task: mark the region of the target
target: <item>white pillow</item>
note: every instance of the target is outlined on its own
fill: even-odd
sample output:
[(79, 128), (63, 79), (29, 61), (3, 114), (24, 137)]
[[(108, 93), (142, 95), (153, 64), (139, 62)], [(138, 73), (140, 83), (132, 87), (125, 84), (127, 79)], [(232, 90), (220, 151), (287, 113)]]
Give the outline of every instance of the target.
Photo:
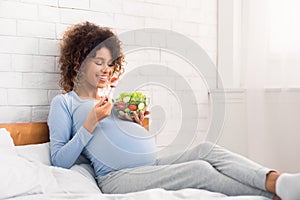
[(0, 131), (0, 199), (9, 198), (19, 196), (35, 194), (64, 193), (101, 193), (96, 183), (89, 174), (88, 170), (84, 169), (78, 170), (79, 169), (70, 170), (57, 167), (47, 166), (45, 164), (50, 165), (50, 160), (49, 143), (21, 146), (15, 147), (12, 138), (10, 137), (10, 133), (2, 129)]
[(91, 165), (89, 164), (77, 164), (73, 165), (70, 169), (70, 170), (77, 171), (79, 173), (80, 173), (87, 178), (92, 182), (95, 182), (97, 185), (95, 178), (95, 174), (93, 169)]
[[(0, 199), (23, 195), (27, 195), (32, 194), (41, 193), (45, 190), (45, 186), (44, 182), (48, 184), (48, 180), (54, 181), (55, 179), (48, 176), (46, 178), (41, 171), (38, 163), (31, 162), (26, 159), (19, 157), (10, 134), (6, 129), (0, 129), (0, 191)], [(45, 179), (43, 183), (42, 179)]]
[(48, 168), (52, 168), (52, 173), (56, 180), (54, 184), (49, 184), (45, 191), (45, 193), (67, 193), (76, 194), (89, 193), (87, 194), (93, 193), (97, 193), (101, 194), (101, 191), (98, 186), (95, 180), (90, 177), (88, 177), (88, 171), (84, 172), (85, 169), (82, 169), (80, 165), (77, 165), (73, 166), (72, 170), (58, 167), (50, 167)]
[[(50, 147), (50, 143), (48, 141), (47, 143), (37, 144), (27, 145), (15, 146), (16, 151), (19, 156), (31, 161), (37, 161), (46, 165), (50, 166), (52, 165), (51, 162)], [(80, 155), (76, 161), (75, 164), (79, 165), (82, 164), (90, 164), (90, 162), (87, 158), (82, 155)]]
[(15, 146), (15, 148), (19, 156), (25, 158), (30, 161), (37, 161), (46, 165), (51, 166), (50, 150), (49, 143), (49, 142), (40, 144), (25, 145), (19, 146)]
[(12, 140), (10, 133), (4, 128), (0, 128), (0, 157), (3, 154), (8, 154), (15, 155), (17, 154), (14, 148), (13, 138)]
[[(33, 162), (38, 162), (48, 166), (51, 166), (50, 147), (50, 143), (48, 142), (46, 143), (38, 144), (26, 145), (16, 146), (14, 147), (16, 151), (19, 156)], [(91, 165), (90, 166), (90, 161), (82, 155), (80, 155), (73, 167), (70, 169), (72, 170), (82, 174), (92, 182), (96, 183), (95, 178), (94, 180), (95, 175), (94, 171)]]
[(44, 187), (41, 183), (41, 174), (38, 165), (25, 159), (20, 157), (16, 154), (9, 153), (10, 150), (7, 148), (5, 153), (5, 148), (2, 148), (0, 158), (0, 189), (1, 187), (0, 194), (0, 199), (8, 198), (16, 196), (33, 194), (42, 193)]

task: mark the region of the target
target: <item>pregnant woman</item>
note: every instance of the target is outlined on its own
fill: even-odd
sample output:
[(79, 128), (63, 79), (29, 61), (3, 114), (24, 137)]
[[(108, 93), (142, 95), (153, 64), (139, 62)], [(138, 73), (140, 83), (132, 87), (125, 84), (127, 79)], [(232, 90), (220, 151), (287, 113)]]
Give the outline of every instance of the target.
[(56, 96), (52, 101), (48, 121), (50, 132), (50, 143), (52, 164), (59, 167), (70, 168), (82, 153), (89, 160), (94, 170), (99, 187), (104, 193), (124, 193), (133, 192), (155, 188), (163, 188), (167, 190), (177, 190), (185, 188), (192, 188), (205, 189), (210, 191), (223, 193), (230, 196), (239, 195), (260, 195), (275, 199), (284, 199), (289, 200), (300, 199), (300, 174), (280, 174), (274, 170), (268, 169), (245, 158), (216, 145), (205, 143), (199, 145), (185, 152), (181, 156), (173, 155), (167, 157), (157, 158), (155, 144), (148, 132), (140, 125), (145, 113), (135, 114), (132, 121), (119, 119), (113, 108), (113, 104), (110, 96), (99, 96), (97, 92), (99, 89), (106, 88), (110, 81), (112, 76), (120, 76), (123, 71), (124, 56), (121, 49), (121, 43), (116, 35), (108, 28), (101, 27), (91, 23), (85, 22), (71, 27), (66, 31), (61, 42), (61, 55), (59, 61), (61, 73), (60, 85), (65, 93)]

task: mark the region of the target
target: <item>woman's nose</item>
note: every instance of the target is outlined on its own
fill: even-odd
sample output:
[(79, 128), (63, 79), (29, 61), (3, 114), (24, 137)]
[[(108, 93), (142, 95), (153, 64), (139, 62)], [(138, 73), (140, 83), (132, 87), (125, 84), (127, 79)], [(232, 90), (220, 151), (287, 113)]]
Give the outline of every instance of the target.
[(108, 64), (103, 64), (103, 69), (102, 67), (101, 72), (106, 72), (110, 69), (109, 68)]

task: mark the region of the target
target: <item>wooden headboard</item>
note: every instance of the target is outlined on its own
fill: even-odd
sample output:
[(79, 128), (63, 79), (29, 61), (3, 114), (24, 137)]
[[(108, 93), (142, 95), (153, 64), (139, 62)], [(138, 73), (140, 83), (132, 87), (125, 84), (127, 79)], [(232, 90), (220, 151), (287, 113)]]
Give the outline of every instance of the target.
[[(49, 142), (49, 131), (48, 126), (46, 122), (31, 122), (29, 123), (24, 123), (4, 124), (0, 124), (0, 128), (6, 128), (6, 130), (10, 132), (11, 136), (13, 139), (16, 146), (20, 145), (35, 144)], [(149, 118), (145, 118), (143, 121), (143, 125), (148, 131), (149, 129)]]
[(37, 144), (47, 142), (49, 141), (49, 131), (48, 126), (46, 122), (32, 122), (28, 123), (24, 123), (6, 124), (0, 124), (0, 128), (6, 128), (6, 130), (10, 132), (12, 138), (13, 138), (15, 146), (16, 145)]

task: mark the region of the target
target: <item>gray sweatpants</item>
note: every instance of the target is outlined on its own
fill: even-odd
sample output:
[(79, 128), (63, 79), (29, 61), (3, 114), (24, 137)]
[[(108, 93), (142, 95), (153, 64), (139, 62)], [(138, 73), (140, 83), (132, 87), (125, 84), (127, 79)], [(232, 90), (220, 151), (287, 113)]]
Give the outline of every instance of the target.
[(100, 177), (98, 181), (99, 188), (105, 193), (126, 193), (139, 191), (156, 188), (163, 188), (167, 190), (177, 190), (187, 188), (195, 188), (208, 190), (214, 192), (219, 192), (230, 196), (243, 195), (260, 195), (272, 198), (272, 194), (266, 191), (265, 186), (266, 176), (271, 170), (254, 163), (250, 160), (229, 151), (219, 146), (209, 143), (203, 143), (180, 155), (178, 154), (157, 159), (156, 165), (152, 166), (145, 166), (125, 169), (109, 173), (108, 175)]

